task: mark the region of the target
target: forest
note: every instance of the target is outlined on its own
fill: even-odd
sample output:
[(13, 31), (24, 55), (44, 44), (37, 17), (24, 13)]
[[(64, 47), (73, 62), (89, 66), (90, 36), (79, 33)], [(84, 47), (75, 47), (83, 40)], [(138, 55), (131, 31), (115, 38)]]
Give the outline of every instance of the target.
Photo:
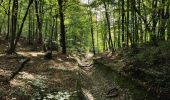
[(170, 0), (0, 0), (0, 100), (170, 100)]

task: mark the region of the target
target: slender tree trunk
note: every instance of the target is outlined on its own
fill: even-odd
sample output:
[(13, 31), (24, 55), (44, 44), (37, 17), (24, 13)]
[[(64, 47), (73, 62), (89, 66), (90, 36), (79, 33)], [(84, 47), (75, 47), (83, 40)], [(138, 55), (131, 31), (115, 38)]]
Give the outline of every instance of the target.
[[(36, 43), (36, 37), (35, 32), (36, 34), (35, 29), (37, 25), (35, 25), (35, 18), (33, 16), (32, 21), (32, 32), (33, 44), (33, 49), (36, 48), (35, 41)], [(35, 14), (34, 10), (33, 13)]]
[[(127, 35), (126, 39), (127, 37), (126, 41), (126, 45), (128, 48), (129, 44), (129, 36), (130, 38), (129, 32), (129, 14), (130, 10), (129, 7), (130, 5), (129, 0), (127, 0), (127, 24), (126, 22), (127, 30), (126, 28), (127, 34)], [(131, 40), (132, 39), (130, 39), (130, 40)]]
[(161, 40), (165, 40), (165, 31), (167, 27), (167, 25), (166, 25), (170, 16), (170, 11), (169, 13), (170, 7), (170, 5), (167, 5), (166, 7), (166, 11), (165, 9), (165, 0), (162, 0), (161, 4), (162, 2), (162, 6), (164, 6), (164, 7), (161, 8), (161, 19), (160, 20), (161, 24), (159, 25), (161, 25), (159, 29), (160, 34), (160, 38)]
[(124, 4), (124, 0), (122, 0), (122, 43), (124, 46), (125, 42), (125, 38), (124, 40), (125, 34), (124, 29), (125, 17)]
[[(4, 17), (0, 26), (0, 36), (2, 33), (3, 24), (5, 27), (5, 16), (6, 18), (5, 14)], [(7, 34), (8, 34), (8, 33), (7, 32)]]
[(12, 0), (9, 0), (8, 5), (8, 26), (7, 30), (9, 31), (7, 31), (6, 40), (10, 39), (9, 38), (10, 30), (10, 11), (11, 5), (10, 7), (11, 1)]
[(62, 49), (62, 53), (65, 54), (66, 54), (66, 46), (65, 33), (66, 35), (65, 30), (64, 18), (63, 7), (63, 1), (62, 0), (58, 0), (59, 10), (60, 24), (60, 33), (61, 31), (60, 37), (61, 39), (60, 40)]
[[(138, 45), (139, 41), (139, 31), (138, 33), (139, 25), (138, 27), (139, 23), (138, 24), (139, 20), (138, 22), (138, 17), (135, 11), (134, 16), (135, 20), (134, 21), (134, 44), (137, 45)], [(134, 1), (134, 5), (137, 5), (139, 0), (135, 0), (137, 1)], [(140, 9), (138, 7), (137, 9), (140, 11)]]
[(29, 25), (28, 30), (28, 43), (29, 45), (32, 44), (31, 41), (31, 35), (32, 37), (31, 32), (31, 11), (29, 11), (29, 20), (28, 27)]
[(94, 39), (94, 35), (93, 22), (93, 18), (91, 10), (90, 12), (90, 16), (91, 28), (90, 27), (91, 32), (92, 44), (92, 46), (93, 50), (92, 50), (94, 54), (96, 54), (95, 49)]
[(152, 35), (156, 35), (156, 30), (157, 18), (157, 14), (156, 10), (157, 6), (157, 0), (152, 0), (152, 7), (153, 11), (152, 16)]
[(39, 32), (39, 43), (42, 43), (43, 41), (43, 36), (42, 32), (43, 22), (44, 18), (43, 20), (44, 14), (44, 3), (43, 5), (44, 0), (40, 0), (39, 15), (40, 13), (39, 17), (40, 15), (40, 24), (39, 29), (40, 27)]
[[(143, 31), (142, 20), (138, 19), (140, 20), (138, 21), (140, 33), (139, 38), (139, 42), (142, 43), (143, 43)], [(139, 6), (138, 8), (141, 12), (141, 0), (138, 0), (139, 3), (138, 4)]]
[(51, 33), (49, 37), (49, 41), (50, 43), (49, 42), (50, 48), (50, 53), (49, 53), (52, 57), (52, 43), (53, 39), (54, 27), (54, 22), (52, 14), (53, 9), (52, 8), (52, 2), (53, 4), (52, 0), (50, 0), (51, 4), (50, 5), (51, 10), (50, 14), (51, 18), (51, 25), (50, 29), (51, 27), (51, 32), (49, 33)]
[[(42, 21), (40, 17), (40, 14), (42, 18), (42, 16), (40, 10), (39, 10), (41, 6), (41, 4), (39, 8), (38, 6), (38, 4), (37, 0), (33, 0), (35, 1), (35, 7), (37, 20), (38, 32), (38, 42), (41, 43), (42, 43)], [(41, 2), (40, 0), (39, 2)]]
[(96, 13), (96, 31), (97, 39), (96, 44), (97, 42), (97, 50), (99, 54), (99, 38), (98, 25), (98, 15)]
[(17, 30), (16, 33), (19, 29), (20, 25), (21, 14), (22, 6), (21, 7), (22, 3), (23, 2), (19, 2), (18, 6), (19, 8), (18, 7), (18, 12), (17, 25)]
[(57, 43), (57, 53), (59, 50), (58, 43), (59, 45), (58, 40), (58, 14), (56, 14), (55, 18), (56, 16), (56, 23), (55, 30), (54, 39)]
[(107, 9), (108, 9), (106, 3), (107, 2), (102, 2), (104, 3), (105, 13), (107, 25), (109, 38), (109, 43), (108, 43), (111, 51), (114, 52), (113, 45), (113, 43), (111, 33), (110, 23), (109, 16)]
[[(136, 28), (135, 25), (135, 10), (132, 8), (137, 5), (135, 5), (135, 0), (131, 0), (131, 6), (132, 4), (131, 9), (132, 10), (131, 13), (132, 11), (131, 15), (131, 19), (132, 23), (131, 21), (132, 25), (132, 28), (131, 26), (132, 33), (131, 31), (132, 35), (132, 41), (131, 46), (132, 48), (135, 44), (135, 33), (136, 35), (135, 31), (136, 33), (135, 28)], [(137, 8), (136, 7), (136, 9), (137, 9)]]
[(46, 41), (46, 37), (48, 37), (47, 32), (48, 34), (48, 19), (46, 19), (45, 24), (45, 37), (44, 35)]
[(121, 25), (120, 27), (120, 15), (121, 17), (120, 10), (120, 0), (118, 2), (119, 13), (118, 24), (118, 48), (122, 46), (121, 45), (120, 38), (121, 38), (120, 33), (121, 35), (120, 29)]
[(20, 38), (24, 24), (28, 14), (29, 10), (30, 7), (33, 2), (33, 0), (30, 0), (25, 14), (20, 27), (17, 33), (17, 36), (15, 41), (14, 48), (14, 50)]
[(58, 14), (56, 14), (55, 17), (56, 21), (55, 19), (56, 26), (55, 24), (55, 31), (54, 40), (58, 42)]
[(169, 18), (167, 25), (168, 26), (167, 29), (167, 33), (168, 37), (167, 40), (170, 40), (170, 20)]
[(12, 20), (12, 30), (11, 34), (12, 32), (11, 36), (9, 48), (7, 52), (9, 54), (11, 54), (15, 52), (15, 44), (16, 30), (17, 22), (18, 8), (18, 0), (13, 0), (12, 14), (12, 18), (11, 16)]
[[(105, 33), (107, 33), (106, 29), (107, 31), (106, 25), (106, 21), (104, 20), (102, 24), (103, 26), (102, 27), (104, 28), (101, 35), (102, 35), (103, 47), (103, 53), (107, 48), (106, 46), (107, 42), (106, 44), (107, 38), (107, 34)], [(103, 14), (103, 20), (105, 18)]]
[[(148, 32), (147, 28), (145, 28), (144, 33), (144, 42), (148, 41), (147, 40), (147, 30)], [(146, 10), (145, 5), (144, 7), (144, 3), (143, 3), (142, 7), (144, 8), (144, 13), (145, 11), (144, 16), (144, 17), (142, 18), (147, 19)], [(143, 0), (141, 1), (143, 2), (145, 1)], [(142, 20), (141, 18), (141, 22), (142, 24)], [(145, 24), (145, 26), (146, 26), (146, 25)]]

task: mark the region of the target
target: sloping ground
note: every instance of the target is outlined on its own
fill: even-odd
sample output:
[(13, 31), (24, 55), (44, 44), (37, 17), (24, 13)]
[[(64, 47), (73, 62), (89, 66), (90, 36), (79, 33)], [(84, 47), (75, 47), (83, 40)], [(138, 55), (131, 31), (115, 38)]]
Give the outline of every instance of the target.
[(121, 74), (122, 75), (131, 79), (140, 86), (146, 89), (146, 91), (150, 91), (152, 93), (156, 94), (159, 99), (165, 100), (170, 99), (170, 54), (169, 41), (167, 42), (160, 42), (158, 47), (152, 46), (148, 44), (144, 45), (140, 47), (134, 48), (133, 49), (127, 48), (114, 53), (113, 55), (107, 54), (106, 54), (101, 58), (97, 59), (96, 62), (103, 64), (106, 66), (108, 66), (113, 70)]
[[(66, 100), (70, 99), (72, 100), (76, 100), (78, 99), (77, 86), (77, 79), (78, 81), (77, 73), (77, 69), (78, 69), (76, 60), (75, 60), (67, 55), (62, 55), (55, 52), (54, 52), (52, 60), (45, 60), (43, 56), (45, 54), (42, 52), (35, 52), (31, 51), (32, 47), (33, 46), (28, 46), (28, 45), (22, 37), (19, 44), (18, 42), (17, 49), (17, 54), (19, 55), (6, 55), (5, 52), (6, 51), (8, 46), (7, 41), (2, 38), (4, 37), (0, 37), (0, 90), (0, 100)], [(21, 71), (8, 83), (6, 83), (7, 79), (8, 81), (12, 75), (19, 69), (26, 58), (30, 58), (31, 60), (27, 63), (25, 65)], [(41, 51), (41, 47), (42, 46), (38, 47), (38, 51)]]
[[(13, 99), (22, 100), (36, 100), (40, 99), (47, 100), (45, 99), (51, 100), (66, 99), (76, 100), (78, 99), (77, 92), (77, 64), (75, 60), (67, 56), (58, 54), (54, 54), (52, 60), (44, 60), (43, 55), (43, 53), (39, 52), (16, 52), (20, 55), (10, 55), (0, 54), (0, 99), (3, 100), (9, 100)], [(32, 58), (31, 59), (24, 67), (21, 72), (15, 76), (13, 80), (11, 80), (9, 84), (7, 84), (2, 81), (7, 80), (11, 77), (11, 76), (21, 65), (25, 58), (26, 57)]]
[(110, 69), (111, 68), (100, 64), (94, 64), (94, 66), (92, 67), (84, 67), (80, 69), (80, 74), (82, 93), (87, 100), (156, 100), (158, 99), (154, 96), (146, 92), (146, 91), (139, 87), (135, 84), (132, 83), (132, 81), (126, 78), (114, 71)]
[[(112, 76), (113, 76), (112, 72), (111, 72), (104, 68), (100, 69), (102, 68), (96, 68), (98, 67), (102, 67), (100, 66), (95, 66), (87, 70), (82, 70), (81, 73), (80, 78), (81, 76), (81, 82), (82, 86), (81, 86), (84, 97), (88, 100), (127, 100), (125, 99), (130, 100), (131, 96), (128, 92), (120, 88), (115, 83), (115, 79), (114, 81)], [(118, 96), (112, 97), (111, 98), (107, 97), (107, 93), (112, 89), (114, 88), (118, 88), (119, 89), (116, 94), (118, 93)]]

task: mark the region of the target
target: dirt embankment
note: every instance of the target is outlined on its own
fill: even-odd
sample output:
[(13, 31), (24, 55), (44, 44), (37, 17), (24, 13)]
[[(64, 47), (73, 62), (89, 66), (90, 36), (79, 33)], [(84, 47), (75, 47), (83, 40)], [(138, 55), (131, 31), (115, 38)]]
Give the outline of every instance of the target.
[(145, 88), (145, 90), (155, 94), (161, 99), (170, 99), (170, 74), (170, 53), (169, 55), (170, 50), (169, 46), (168, 46), (170, 42), (160, 42), (159, 46), (157, 47), (152, 46), (148, 45), (139, 47), (134, 49), (128, 48), (121, 50), (118, 51), (113, 54), (109, 53), (104, 54), (101, 58), (95, 60), (95, 62), (108, 66), (113, 70), (119, 73), (124, 76), (129, 78), (135, 83), (144, 88)]

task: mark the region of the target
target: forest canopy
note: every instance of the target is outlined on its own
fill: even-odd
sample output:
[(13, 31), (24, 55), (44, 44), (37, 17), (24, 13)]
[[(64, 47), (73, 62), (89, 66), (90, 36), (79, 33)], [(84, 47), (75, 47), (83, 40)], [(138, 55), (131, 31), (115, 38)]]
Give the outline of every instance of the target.
[(32, 42), (37, 42), (42, 43), (45, 41), (55, 41), (58, 46), (62, 48), (64, 54), (66, 51), (66, 47), (68, 52), (73, 51), (82, 51), (101, 52), (107, 50), (113, 51), (119, 48), (124, 46), (129, 47), (150, 41), (152, 41), (155, 46), (158, 40), (167, 40), (169, 36), (170, 30), (169, 26), (170, 21), (169, 18), (170, 12), (169, 8), (170, 2), (169, 0), (109, 0), (64, 0), (26, 0), (28, 1), (20, 0), (1, 0), (0, 5), (0, 19), (1, 17), (0, 33), (6, 35), (6, 39), (10, 39), (10, 45), (9, 51), (14, 51), (10, 49), (14, 49), (21, 35), (27, 38), (29, 44), (36, 44)]

